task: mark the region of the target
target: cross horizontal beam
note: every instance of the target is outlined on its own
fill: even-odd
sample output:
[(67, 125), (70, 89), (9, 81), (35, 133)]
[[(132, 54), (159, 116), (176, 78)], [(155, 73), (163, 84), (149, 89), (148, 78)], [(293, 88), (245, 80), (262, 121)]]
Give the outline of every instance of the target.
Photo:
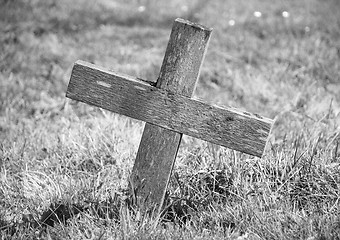
[(129, 76), (115, 73), (86, 62), (81, 61), (77, 61), (73, 68), (71, 77), (66, 96), (72, 99), (80, 101), (130, 117), (163, 127), (167, 129), (181, 133), (201, 139), (239, 151), (260, 157), (262, 156), (270, 130), (273, 124), (273, 120), (232, 108), (223, 108), (211, 105), (168, 91), (157, 88), (148, 82)]

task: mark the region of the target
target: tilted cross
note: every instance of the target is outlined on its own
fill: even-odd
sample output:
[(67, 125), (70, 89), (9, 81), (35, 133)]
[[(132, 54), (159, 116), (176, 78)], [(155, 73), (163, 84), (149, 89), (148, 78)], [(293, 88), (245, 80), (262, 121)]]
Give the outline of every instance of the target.
[(180, 19), (176, 19), (174, 23), (159, 76), (156, 84), (133, 77), (113, 72), (82, 61), (77, 61), (73, 68), (66, 96), (72, 99), (80, 101), (146, 122), (139, 148), (132, 172), (131, 181), (134, 186), (138, 186), (137, 199), (141, 206), (148, 208), (162, 205), (183, 133), (185, 134), (252, 155), (262, 157), (269, 133), (273, 124), (273, 120), (239, 110), (214, 106), (192, 99), (199, 73), (212, 30), (203, 26)]

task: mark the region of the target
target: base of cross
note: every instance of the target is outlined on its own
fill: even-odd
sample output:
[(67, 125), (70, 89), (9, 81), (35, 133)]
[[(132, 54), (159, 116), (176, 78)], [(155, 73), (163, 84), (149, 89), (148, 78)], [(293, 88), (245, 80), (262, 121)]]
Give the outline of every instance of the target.
[(131, 193), (134, 197), (138, 206), (142, 209), (153, 209), (158, 211), (162, 208), (167, 188), (183, 133), (201, 139), (229, 148), (259, 157), (263, 154), (270, 131), (273, 125), (273, 120), (253, 114), (232, 108), (224, 108), (207, 104), (191, 98), (195, 89), (201, 67), (211, 34), (212, 29), (181, 19), (175, 19), (157, 83), (151, 84), (138, 78), (116, 73), (82, 61), (77, 61), (73, 68), (66, 95), (67, 97), (96, 106), (146, 122), (136, 159), (132, 172), (130, 186)]

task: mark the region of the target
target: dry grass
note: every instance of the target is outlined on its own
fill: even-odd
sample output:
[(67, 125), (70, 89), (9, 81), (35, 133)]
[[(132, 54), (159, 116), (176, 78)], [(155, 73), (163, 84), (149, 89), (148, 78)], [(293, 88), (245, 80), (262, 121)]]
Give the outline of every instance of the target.
[[(130, 2), (105, 0), (90, 1), (20, 0), (12, 1), (0, 0), (0, 239), (275, 239), (340, 239), (340, 77), (340, 4), (338, 0), (267, 1), (158, 1), (134, 0)], [(143, 128), (143, 123), (64, 98), (73, 62), (81, 59), (128, 74), (155, 81), (157, 77), (170, 33), (172, 21), (179, 16), (214, 28), (212, 37), (195, 96), (215, 104), (238, 107), (277, 119), (263, 160), (184, 136), (177, 160), (164, 213), (156, 219), (141, 215), (136, 209), (131, 198), (125, 191)], [(262, 17), (253, 16), (255, 11), (261, 11)]]

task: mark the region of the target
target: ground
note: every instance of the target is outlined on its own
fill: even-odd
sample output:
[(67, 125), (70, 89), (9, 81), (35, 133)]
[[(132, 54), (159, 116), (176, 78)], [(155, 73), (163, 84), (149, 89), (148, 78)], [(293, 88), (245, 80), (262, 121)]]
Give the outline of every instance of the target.
[[(267, 0), (240, 1), (222, 0), (171, 1), (141, 0), (122, 1), (104, 0), (91, 1), (79, 0), (0, 0), (0, 239), (267, 239), (340, 239), (340, 233), (340, 44), (340, 0), (273, 1)], [(263, 159), (254, 157), (188, 137), (183, 138), (170, 185), (167, 203), (170, 207), (158, 218), (141, 217), (132, 204), (125, 190), (143, 129), (144, 123), (64, 98), (73, 63), (80, 59), (120, 72), (152, 81), (156, 81), (165, 51), (173, 20), (178, 16), (214, 28), (194, 97), (209, 103), (235, 107), (276, 119)]]

